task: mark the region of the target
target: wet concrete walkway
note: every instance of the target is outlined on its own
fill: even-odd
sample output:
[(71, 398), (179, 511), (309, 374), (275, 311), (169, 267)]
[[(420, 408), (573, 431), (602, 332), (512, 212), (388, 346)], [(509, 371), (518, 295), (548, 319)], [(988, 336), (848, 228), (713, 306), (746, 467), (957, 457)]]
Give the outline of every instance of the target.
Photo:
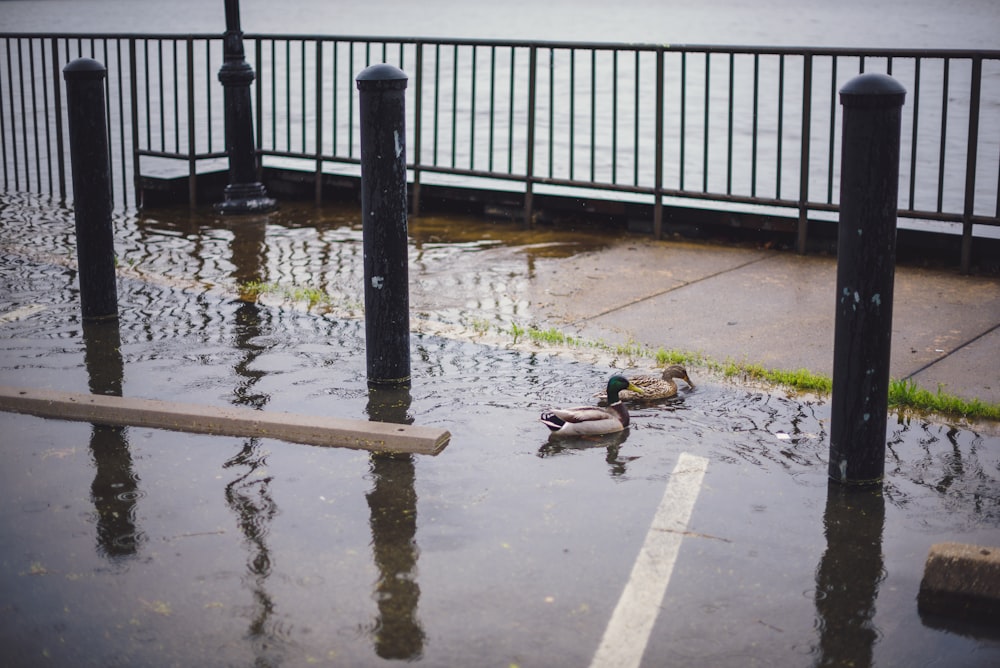
[[(537, 311), (544, 322), (582, 336), (617, 343), (632, 341), (652, 347), (700, 353), (720, 362), (730, 359), (782, 370), (805, 370), (832, 376), (836, 273), (836, 258), (777, 251), (671, 241), (660, 242), (638, 238), (617, 242), (609, 247), (552, 262), (539, 269), (533, 280), (532, 295)], [(897, 379), (910, 379), (931, 392), (942, 390), (961, 397), (1000, 404), (1000, 278), (963, 276), (956, 272), (899, 266), (896, 272), (890, 376)]]

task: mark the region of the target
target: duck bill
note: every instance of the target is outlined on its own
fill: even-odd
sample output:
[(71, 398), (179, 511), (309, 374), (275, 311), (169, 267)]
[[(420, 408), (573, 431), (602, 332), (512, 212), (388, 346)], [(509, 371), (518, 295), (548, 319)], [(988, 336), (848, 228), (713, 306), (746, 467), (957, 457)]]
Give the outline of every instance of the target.
[(629, 383), (627, 390), (628, 388), (628, 390), (638, 394), (644, 394), (644, 391), (639, 387), (632, 383)]

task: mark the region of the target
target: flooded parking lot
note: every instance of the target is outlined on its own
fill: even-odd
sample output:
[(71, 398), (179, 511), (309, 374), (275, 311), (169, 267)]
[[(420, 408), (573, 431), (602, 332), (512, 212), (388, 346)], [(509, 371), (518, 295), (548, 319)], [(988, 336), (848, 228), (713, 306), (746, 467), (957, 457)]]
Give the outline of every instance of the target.
[(887, 426), (887, 476), (881, 491), (847, 491), (826, 482), (829, 404), (822, 398), (740, 386), (691, 370), (697, 387), (668, 403), (632, 409), (633, 427), (608, 441), (552, 441), (537, 416), (545, 407), (586, 403), (626, 361), (582, 349), (575, 357), (515, 343), (510, 324), (538, 324), (532, 272), (616, 239), (594, 230), (524, 230), (511, 224), (455, 219), (411, 221), (412, 387), (406, 392), (369, 391), (365, 378), (360, 224), (349, 210), (286, 207), (268, 220), (218, 220), (209, 215), (123, 216), (117, 220), (120, 322), (85, 326), (80, 322), (70, 212), (45, 200), (3, 196), (0, 314), (29, 309), (0, 325), (0, 384), (352, 418), (410, 422), (449, 429), (452, 443), (437, 457), (389, 457), (254, 438), (207, 436), (132, 427), (122, 429), (0, 413), (4, 461), (0, 497), (0, 637), (13, 665), (378, 665), (400, 659), (427, 665), (578, 666), (591, 664), (679, 458), (687, 452), (708, 462), (642, 665), (990, 665), (1000, 659), (995, 631), (920, 615), (915, 597), (929, 546), (940, 541), (1000, 544), (1000, 436), (934, 419), (892, 415)]

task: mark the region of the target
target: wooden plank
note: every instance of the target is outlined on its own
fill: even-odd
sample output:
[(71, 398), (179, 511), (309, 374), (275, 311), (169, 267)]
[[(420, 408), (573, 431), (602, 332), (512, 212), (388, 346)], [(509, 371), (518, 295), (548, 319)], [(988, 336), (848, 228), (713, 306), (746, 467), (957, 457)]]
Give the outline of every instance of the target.
[(327, 417), (307, 416), (281, 412), (269, 412), (237, 407), (217, 407), (113, 396), (0, 386), (0, 410), (57, 419), (82, 421), (115, 426), (134, 426), (217, 435), (270, 438), (306, 444), (384, 452), (437, 455), (450, 441), (450, 433), (446, 430), (429, 427)]

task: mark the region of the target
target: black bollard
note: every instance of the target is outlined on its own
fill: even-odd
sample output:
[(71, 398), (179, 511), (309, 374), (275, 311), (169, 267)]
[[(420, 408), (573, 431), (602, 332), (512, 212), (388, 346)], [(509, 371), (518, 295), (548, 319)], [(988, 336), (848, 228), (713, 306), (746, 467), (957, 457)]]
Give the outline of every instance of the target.
[(229, 183), (224, 190), (224, 201), (216, 205), (216, 210), (224, 214), (264, 213), (276, 208), (276, 201), (268, 196), (265, 186), (257, 180), (257, 159), (253, 133), (250, 86), (256, 76), (250, 65), (246, 62), (239, 16), (239, 0), (225, 0), (225, 8), (227, 29), (224, 38), (224, 62), (217, 76), (224, 88), (225, 126), (226, 146), (229, 164)]
[(105, 80), (107, 73), (105, 66), (90, 58), (80, 58), (69, 63), (63, 70), (66, 86), (69, 136), (82, 317), (86, 321), (113, 319), (118, 317), (114, 243), (111, 215), (113, 208), (109, 150), (105, 106)]
[(903, 86), (887, 75), (869, 73), (853, 78), (840, 91), (843, 108), (843, 126), (835, 332), (831, 415), (829, 477), (842, 484), (871, 484), (881, 481), (884, 471), (895, 258), (901, 110), (906, 92)]
[(406, 74), (394, 66), (381, 64), (368, 67), (359, 74), (356, 81), (359, 92), (362, 190), (362, 204), (367, 370), (369, 385), (409, 385), (410, 375), (407, 210), (405, 138), (405, 102)]

